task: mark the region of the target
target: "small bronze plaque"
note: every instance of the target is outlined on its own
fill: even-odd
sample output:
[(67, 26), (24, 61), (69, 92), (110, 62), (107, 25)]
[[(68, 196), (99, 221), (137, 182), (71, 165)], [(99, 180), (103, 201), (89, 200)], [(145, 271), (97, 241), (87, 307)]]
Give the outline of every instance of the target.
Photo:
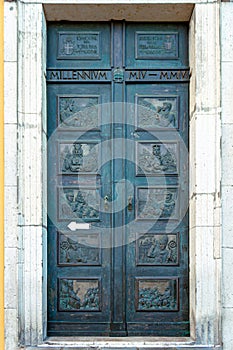
[(100, 32), (58, 32), (58, 59), (77, 59), (81, 60), (100, 59)]
[(136, 32), (136, 59), (178, 59), (178, 33), (172, 33), (150, 32)]

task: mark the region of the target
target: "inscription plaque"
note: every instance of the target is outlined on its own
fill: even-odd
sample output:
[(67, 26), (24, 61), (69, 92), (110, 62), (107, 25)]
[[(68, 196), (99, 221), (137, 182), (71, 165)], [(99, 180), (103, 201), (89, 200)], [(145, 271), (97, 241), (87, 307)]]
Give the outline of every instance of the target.
[(136, 59), (178, 59), (178, 33), (171, 33), (149, 32), (136, 32)]
[(100, 59), (100, 32), (58, 32), (58, 59), (77, 59), (81, 60)]

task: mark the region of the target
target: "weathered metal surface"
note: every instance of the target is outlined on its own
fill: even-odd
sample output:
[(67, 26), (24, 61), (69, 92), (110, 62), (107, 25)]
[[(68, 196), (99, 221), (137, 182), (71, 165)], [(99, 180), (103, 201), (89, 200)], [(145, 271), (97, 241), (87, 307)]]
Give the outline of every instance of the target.
[(137, 265), (177, 265), (179, 261), (179, 250), (178, 252), (179, 244), (179, 234), (157, 234), (147, 233), (137, 239), (136, 256), (137, 261)]
[(159, 220), (174, 219), (178, 219), (178, 209), (179, 207), (177, 189), (175, 188), (165, 188), (167, 189), (162, 188), (146, 187), (148, 188), (137, 187), (136, 198), (136, 203), (138, 203), (136, 210), (136, 215), (137, 219), (144, 220), (149, 220), (154, 219)]
[[(188, 281), (188, 214), (181, 218), (180, 214), (188, 195), (180, 175), (187, 167), (177, 135), (188, 145), (188, 88), (189, 74), (187, 54), (187, 29), (185, 25), (175, 25), (112, 22), (108, 23), (92, 23), (50, 24), (48, 30), (48, 59), (47, 70), (48, 112), (48, 137), (54, 139), (48, 146), (48, 208), (53, 214), (48, 221), (48, 336), (185, 336), (189, 336)], [(107, 107), (110, 102), (129, 102), (134, 108), (120, 112), (117, 104)], [(119, 182), (132, 183), (132, 191), (123, 186), (119, 191)], [(131, 140), (133, 147), (125, 147), (125, 140)], [(88, 228), (79, 228), (85, 221), (89, 224)], [(151, 226), (150, 232), (145, 231), (146, 224)], [(160, 133), (156, 137), (152, 133)]]
[(177, 311), (178, 309), (178, 279), (170, 279), (142, 278), (138, 277), (136, 281), (136, 310), (139, 311), (172, 311), (170, 310)]
[(178, 147), (177, 143), (168, 143), (164, 142), (162, 143), (158, 143), (138, 142), (137, 149), (137, 175), (142, 176), (161, 174), (165, 175), (176, 174), (178, 173)]
[(47, 69), (47, 81), (50, 82), (67, 82), (65, 83), (74, 82), (86, 83), (91, 82), (109, 82), (113, 81), (118, 83), (124, 80), (127, 82), (141, 82), (145, 81), (152, 82), (162, 82), (166, 81), (171, 82), (188, 82), (190, 78), (190, 73), (188, 69), (173, 69), (153, 70), (144, 69), (142, 70), (138, 69), (132, 70), (124, 70), (121, 68), (117, 68), (112, 71), (103, 69), (99, 70), (87, 70), (65, 69)]
[(76, 265), (82, 265), (84, 266), (101, 265), (100, 236), (99, 234), (91, 234), (85, 233), (79, 234), (78, 235), (76, 231), (74, 234), (70, 233), (58, 233), (57, 241), (58, 243), (58, 265), (71, 265), (69, 266)]
[(163, 33), (159, 32), (150, 32), (147, 31), (143, 32), (135, 32), (136, 37), (135, 40), (136, 59), (171, 59), (178, 58), (178, 33), (173, 33), (167, 32)]
[(100, 59), (100, 32), (85, 32), (81, 31), (79, 32), (58, 32), (58, 52), (57, 59), (77, 59), (75, 60), (84, 59), (88, 59), (86, 60), (95, 59)]
[(100, 311), (101, 306), (100, 303), (100, 285), (99, 280), (95, 279), (87, 279), (83, 280), (79, 279), (63, 278), (58, 281), (59, 285), (58, 292), (58, 311), (67, 311), (71, 310), (72, 312), (83, 311)]

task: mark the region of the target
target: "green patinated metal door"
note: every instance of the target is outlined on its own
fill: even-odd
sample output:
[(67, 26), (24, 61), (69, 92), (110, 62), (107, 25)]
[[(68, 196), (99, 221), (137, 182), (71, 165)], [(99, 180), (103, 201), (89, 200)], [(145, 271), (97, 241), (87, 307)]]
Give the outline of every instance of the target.
[(48, 335), (79, 336), (187, 336), (189, 332), (188, 261), (188, 97), (189, 80), (187, 36), (187, 25), (180, 24), (130, 23), (113, 21), (102, 23), (50, 23), (48, 28), (47, 91), (48, 111), (47, 115), (48, 155)]

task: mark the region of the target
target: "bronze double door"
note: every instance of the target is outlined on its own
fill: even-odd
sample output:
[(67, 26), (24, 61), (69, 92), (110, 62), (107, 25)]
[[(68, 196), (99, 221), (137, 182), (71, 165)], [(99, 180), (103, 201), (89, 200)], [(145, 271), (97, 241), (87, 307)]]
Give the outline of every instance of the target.
[(189, 75), (188, 67), (187, 26), (182, 24), (133, 23), (112, 21), (101, 23), (52, 23), (48, 25), (47, 72), (48, 132), (48, 336), (189, 336), (188, 256), (188, 101)]

